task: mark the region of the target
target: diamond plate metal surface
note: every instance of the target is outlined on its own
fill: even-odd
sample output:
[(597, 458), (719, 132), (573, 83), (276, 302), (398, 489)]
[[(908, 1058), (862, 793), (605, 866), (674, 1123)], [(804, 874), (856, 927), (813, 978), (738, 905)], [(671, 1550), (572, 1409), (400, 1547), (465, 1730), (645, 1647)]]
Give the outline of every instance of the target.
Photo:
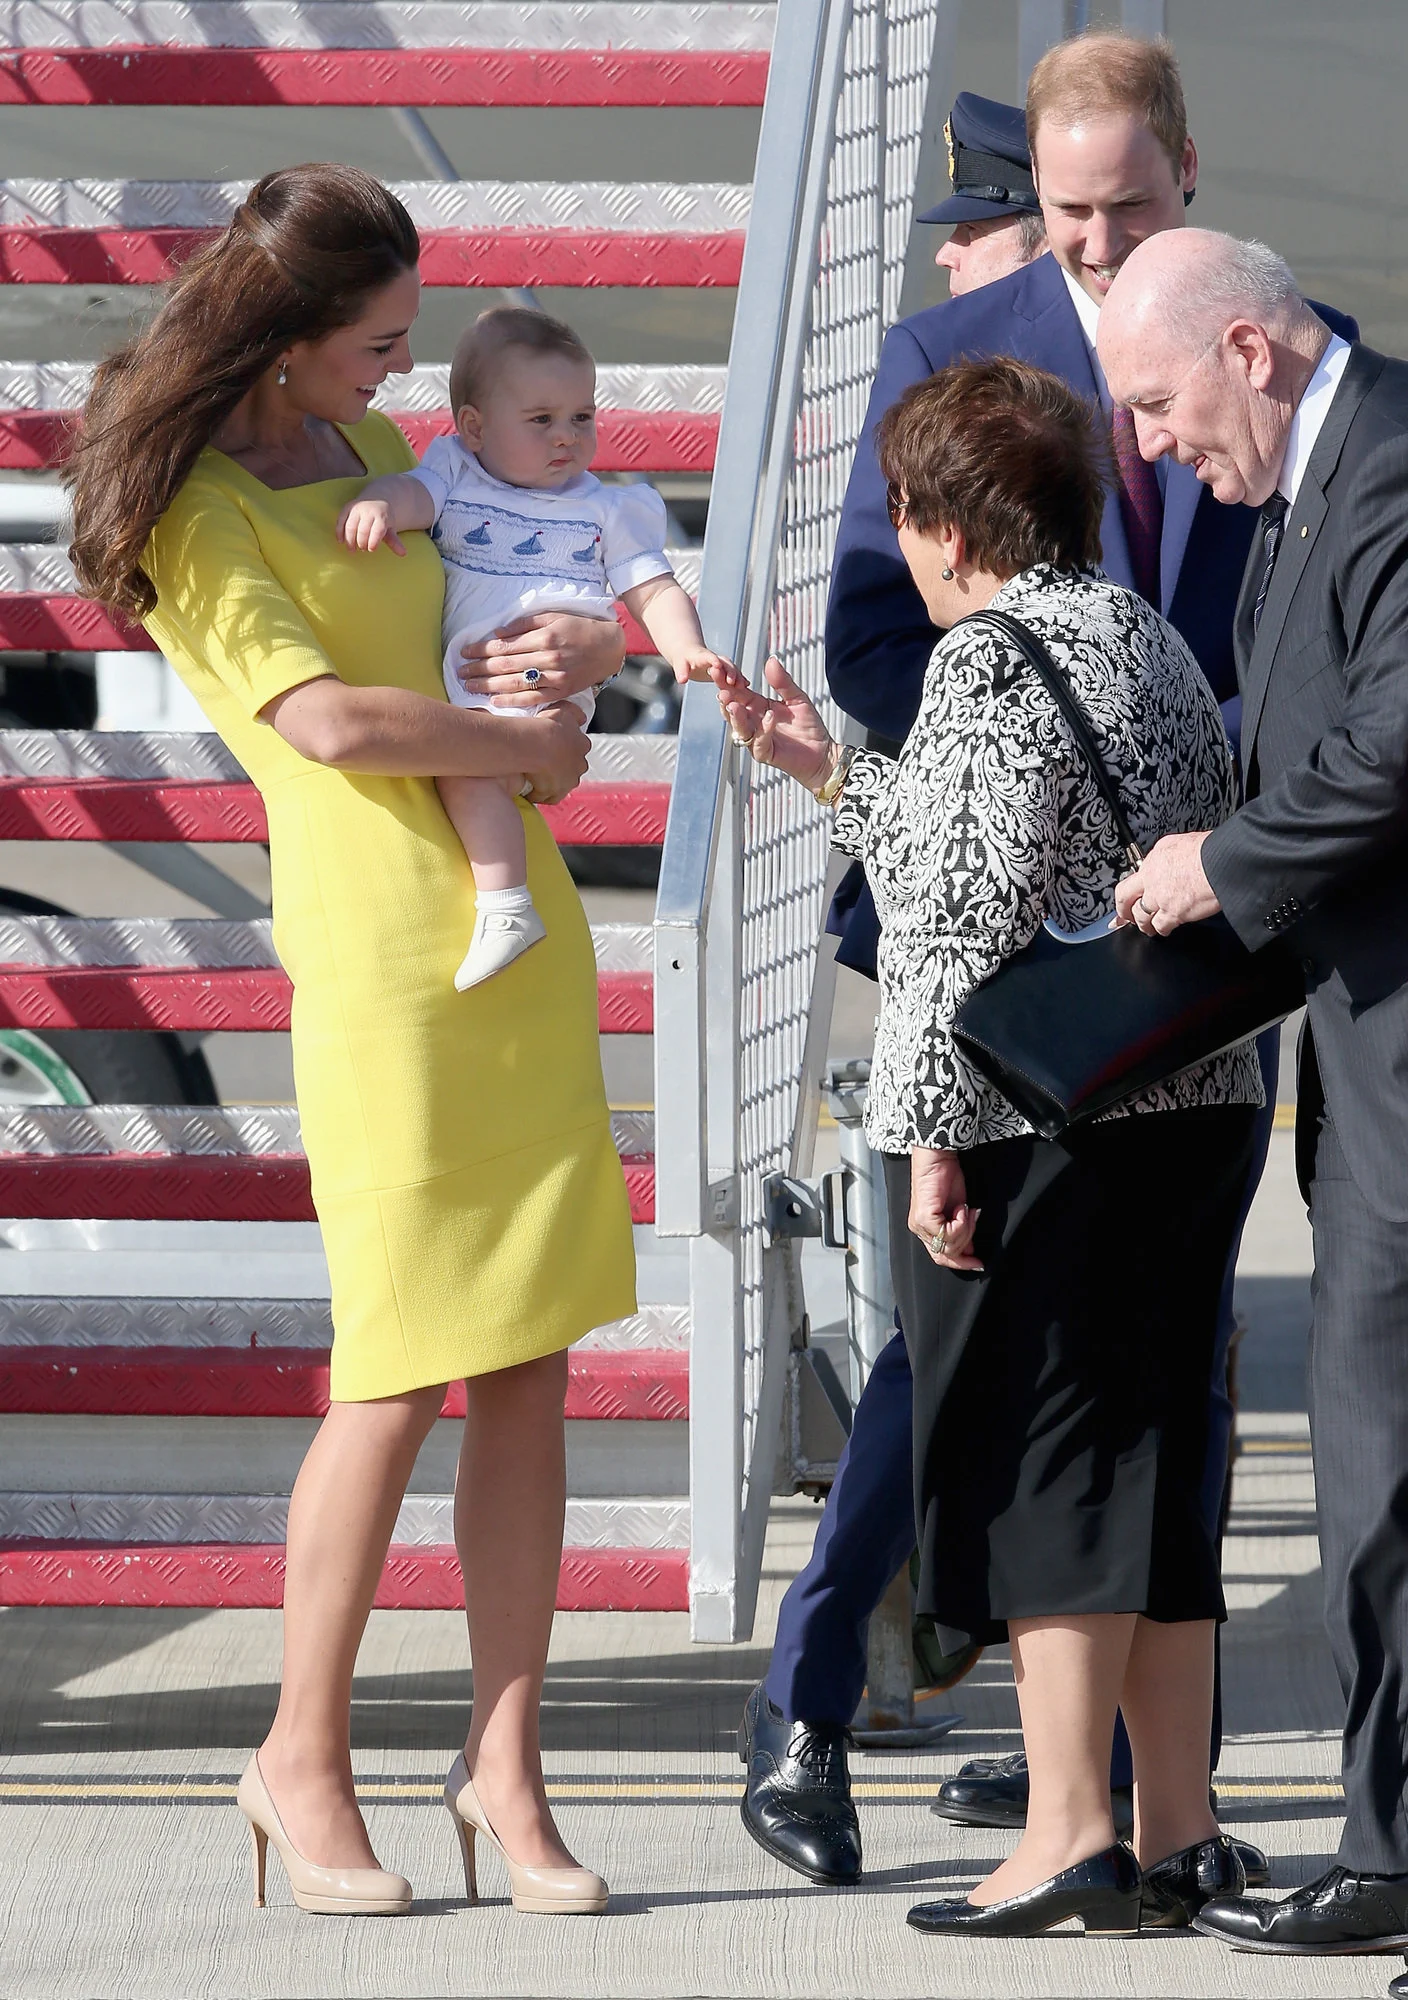
[[(0, 593), (31, 593), (64, 596), (77, 594), (77, 586), (66, 550), (53, 544), (33, 543), (0, 544)], [(683, 589), (697, 595), (702, 553), (694, 548), (667, 548), (665, 553)]]
[[(289, 1500), (281, 1495), (53, 1493), (0, 1493), (0, 1541), (48, 1541), (264, 1544), (284, 1541)], [(687, 1548), (690, 1509), (688, 1501), (568, 1500), (564, 1544), (573, 1549), (631, 1548), (645, 1551)], [(401, 1504), (392, 1543), (413, 1548), (453, 1543), (453, 1495), (409, 1495)]]
[[(0, 966), (56, 968), (250, 969), (279, 967), (270, 920), (180, 919), (149, 918), (97, 919), (42, 917), (0, 917)], [(598, 968), (602, 972), (650, 972), (652, 962), (652, 931), (648, 925), (616, 924), (591, 926)]]
[(141, 782), (228, 784), (248, 782), (242, 769), (214, 732), (127, 732), (0, 730), (0, 778), (40, 780), (57, 783), (102, 779)]
[[(417, 181), (392, 184), (419, 229), (587, 231), (704, 235), (733, 232), (746, 228), (752, 189), (744, 184), (465, 181), (448, 183)], [(0, 227), (27, 229), (75, 228), (139, 231), (166, 228), (224, 228), (249, 192), (246, 182), (63, 180), (15, 179), (0, 182)]]
[[(0, 730), (0, 778), (75, 782), (102, 778), (130, 782), (247, 783), (241, 767), (213, 732), (132, 732)], [(671, 783), (676, 769), (677, 746), (674, 737), (604, 734), (591, 737), (589, 768), (584, 783)], [(675, 551), (682, 561), (689, 552)]]
[(218, 1156), (297, 1155), (301, 1150), (295, 1106), (205, 1108), (100, 1105), (39, 1107), (0, 1106), (0, 1157), (19, 1154), (52, 1156), (123, 1154), (212, 1157)]
[(179, 919), (146, 918), (100, 919), (28, 917), (0, 919), (0, 965), (43, 967), (133, 967), (212, 970), (234, 968), (275, 968), (280, 964), (273, 945), (271, 920)]
[[(160, 1157), (296, 1156), (301, 1153), (296, 1106), (221, 1107), (87, 1106), (0, 1106), (0, 1157), (22, 1155), (47, 1157), (131, 1154)], [(612, 1112), (613, 1138), (621, 1155), (635, 1157), (650, 1154), (655, 1139), (652, 1112)]]
[[(234, 1351), (329, 1348), (332, 1340), (331, 1312), (327, 1300), (105, 1297), (0, 1297), (0, 1352), (50, 1347), (147, 1349), (168, 1348), (202, 1351)], [(689, 1308), (681, 1305), (655, 1305), (590, 1332), (573, 1352), (688, 1352)]]
[[(726, 368), (686, 365), (652, 366), (602, 365), (597, 372), (597, 408), (658, 413), (720, 414), (722, 407)], [(0, 359), (0, 412), (77, 410), (87, 400), (92, 378), (91, 364), (71, 362), (43, 362)], [(374, 402), (379, 410), (411, 414), (438, 414), (448, 407), (449, 364), (423, 364), (384, 383)]]
[(132, 44), (254, 48), (571, 48), (767, 50), (771, 43), (775, 11), (773, 5), (747, 4), (546, 4), (540, 0), (517, 6), (501, 0), (418, 0), (412, 5), (400, 0), (42, 0), (8, 0), (0, 9), (0, 36), (13, 48), (99, 47)]

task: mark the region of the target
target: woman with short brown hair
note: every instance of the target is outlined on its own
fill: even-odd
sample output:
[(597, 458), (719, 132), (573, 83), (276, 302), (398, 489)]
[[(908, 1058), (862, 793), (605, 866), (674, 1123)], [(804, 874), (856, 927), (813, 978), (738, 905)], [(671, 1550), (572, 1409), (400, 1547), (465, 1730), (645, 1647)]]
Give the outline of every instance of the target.
[[(1010, 1640), (1030, 1774), (1028, 1826), (1014, 1854), (965, 1900), (920, 1905), (909, 1921), (938, 1934), (1036, 1935), (1075, 1916), (1104, 1934), (1186, 1924), (1204, 1899), (1241, 1879), (1241, 1863), (1211, 1816), (1206, 1782), (1215, 1624), (1224, 1614), (1217, 1557), (1200, 1505), (1217, 1305), (1243, 1192), (1261, 1081), (1250, 1043), (1156, 1085), (1100, 1119), (1044, 1141), (965, 1059), (951, 1032), (961, 1002), (1050, 921), (1073, 933), (1108, 915), (1127, 862), (1111, 814), (1050, 693), (988, 608), (1019, 620), (1044, 644), (1083, 709), (1138, 839), (1221, 822), (1233, 807), (1232, 761), (1215, 702), (1182, 639), (1142, 600), (1095, 570), (1103, 489), (1092, 411), (1055, 377), (1013, 360), (960, 363), (911, 388), (882, 422), (877, 444), (903, 555), (938, 628), (918, 717), (898, 761), (832, 743), (813, 706), (771, 661), (772, 701), (731, 682), (719, 690), (736, 735), (835, 807), (834, 845), (862, 860), (880, 913), (880, 1008), (866, 1122), (870, 1144), (885, 1156), (895, 1286), (915, 1381), (915, 1478), (923, 1611), (936, 1619), (944, 1649)], [(1113, 1838), (1108, 1772), (1117, 1706), (1134, 1747), (1137, 1860)]]

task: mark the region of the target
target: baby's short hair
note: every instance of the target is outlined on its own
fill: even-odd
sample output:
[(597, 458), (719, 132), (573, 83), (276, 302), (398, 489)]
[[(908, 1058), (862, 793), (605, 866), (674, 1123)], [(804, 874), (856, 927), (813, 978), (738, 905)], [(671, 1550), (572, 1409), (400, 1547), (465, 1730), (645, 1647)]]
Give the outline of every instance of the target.
[(519, 307), (495, 307), (480, 313), (459, 338), (452, 361), (449, 383), (450, 404), (455, 417), (467, 405), (476, 405), (501, 356), (512, 348), (535, 354), (556, 354), (590, 364), (594, 359), (578, 335), (565, 323), (539, 310)]

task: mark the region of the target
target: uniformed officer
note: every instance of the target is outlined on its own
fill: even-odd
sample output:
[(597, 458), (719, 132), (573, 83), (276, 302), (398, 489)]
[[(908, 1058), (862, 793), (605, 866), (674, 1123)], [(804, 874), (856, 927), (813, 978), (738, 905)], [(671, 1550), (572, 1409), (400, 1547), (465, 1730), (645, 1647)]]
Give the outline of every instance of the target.
[(945, 128), (952, 193), (936, 207), (915, 218), (922, 224), (953, 224), (952, 233), (936, 253), (935, 263), (948, 271), (950, 296), (960, 296), (1007, 275), (1046, 251), (1046, 235), (1030, 164), (1023, 110), (964, 91), (957, 96)]

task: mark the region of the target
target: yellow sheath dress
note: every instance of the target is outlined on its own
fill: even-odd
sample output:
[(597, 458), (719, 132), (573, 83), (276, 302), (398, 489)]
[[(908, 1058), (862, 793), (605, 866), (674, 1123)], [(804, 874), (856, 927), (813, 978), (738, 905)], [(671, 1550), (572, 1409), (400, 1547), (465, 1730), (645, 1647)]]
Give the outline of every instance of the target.
[[(594, 953), (581, 904), (541, 815), (525, 805), (530, 886), (548, 938), (494, 978), (462, 995), (451, 984), (474, 924), (471, 869), (429, 779), (353, 775), (308, 762), (257, 716), (277, 694), (324, 673), (357, 685), (395, 685), (441, 700), (441, 563), (428, 535), (409, 535), (406, 554), (351, 552), (334, 537), (335, 518), (363, 481), (352, 476), (273, 491), (220, 452), (207, 448), (154, 532), (144, 563), (159, 596), (146, 625), (263, 795), (268, 814), (276, 949), (293, 983), (292, 1040), (297, 1101), (332, 1284), (332, 1397), (367, 1400), (492, 1371), (561, 1350), (592, 1328), (636, 1309), (628, 1194), (612, 1138), (600, 1064)], [(372, 476), (404, 470), (415, 461), (397, 428), (375, 413), (344, 433)]]

